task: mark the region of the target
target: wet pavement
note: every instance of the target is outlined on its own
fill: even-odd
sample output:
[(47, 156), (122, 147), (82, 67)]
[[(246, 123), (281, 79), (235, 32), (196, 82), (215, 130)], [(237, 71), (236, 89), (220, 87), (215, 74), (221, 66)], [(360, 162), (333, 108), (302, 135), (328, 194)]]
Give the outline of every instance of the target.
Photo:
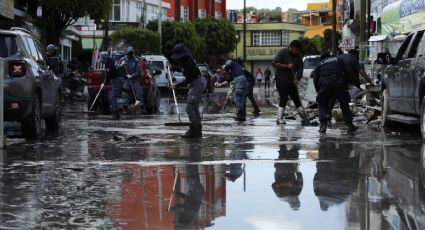
[[(203, 140), (186, 140), (178, 137), (185, 132), (186, 127), (165, 127), (164, 122), (178, 121), (172, 99), (166, 96), (162, 97), (160, 114), (135, 117), (126, 116), (120, 121), (111, 121), (109, 116), (74, 112), (85, 110), (86, 104), (78, 102), (67, 103), (62, 131), (56, 134), (50, 134), (41, 140), (10, 145), (0, 155), (0, 229), (268, 229), (425, 229), (424, 147), (418, 133), (410, 127), (383, 131), (360, 117), (355, 121), (361, 128), (354, 134), (348, 133), (343, 125), (334, 123), (326, 136), (319, 136), (318, 126), (302, 126), (299, 120), (288, 120), (285, 126), (276, 126), (273, 92), (256, 89), (256, 96), (261, 105), (262, 114), (257, 118), (250, 114), (244, 123), (233, 121), (234, 106), (225, 114), (221, 113), (226, 94), (225, 89), (217, 89), (203, 115)], [(179, 99), (179, 110), (184, 111), (184, 98)], [(188, 120), (183, 111), (183, 121)]]

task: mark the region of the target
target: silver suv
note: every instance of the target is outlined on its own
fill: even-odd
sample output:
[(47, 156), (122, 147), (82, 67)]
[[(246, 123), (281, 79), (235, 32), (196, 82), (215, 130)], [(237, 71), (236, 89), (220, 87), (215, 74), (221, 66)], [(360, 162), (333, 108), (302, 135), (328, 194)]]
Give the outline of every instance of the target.
[(49, 130), (58, 130), (60, 126), (62, 117), (61, 98), (61, 84), (60, 79), (56, 76), (48, 65), (49, 60), (36, 41), (32, 37), (28, 31), (20, 28), (12, 28), (9, 30), (0, 30), (0, 58), (4, 60), (5, 75), (4, 80), (4, 117), (5, 121), (17, 121), (21, 123), (21, 127), (24, 137), (31, 139), (40, 137), (43, 132), (45, 127)]

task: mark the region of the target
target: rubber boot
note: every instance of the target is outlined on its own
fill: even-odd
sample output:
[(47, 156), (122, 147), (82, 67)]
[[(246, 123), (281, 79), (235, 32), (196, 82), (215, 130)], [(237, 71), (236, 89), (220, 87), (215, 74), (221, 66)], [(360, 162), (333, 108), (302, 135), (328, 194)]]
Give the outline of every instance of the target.
[(278, 117), (276, 121), (277, 124), (286, 124), (286, 122), (284, 120), (284, 114), (285, 108), (281, 107), (279, 107), (278, 110)]
[(119, 112), (118, 111), (114, 111), (113, 113), (112, 111), (112, 120), (119, 120), (120, 118)]
[(246, 117), (244, 114), (244, 110), (238, 110), (236, 114), (236, 117), (234, 119), (237, 121), (244, 121), (246, 120), (245, 116)]
[(201, 138), (202, 136), (202, 125), (198, 124), (194, 124), (189, 126), (189, 130), (184, 134), (180, 136), (183, 138)]
[(321, 120), (320, 123), (319, 133), (323, 134), (326, 133), (327, 125), (327, 121), (325, 120)]
[(348, 128), (348, 132), (353, 132), (357, 130), (359, 128), (355, 126), (352, 122), (353, 121), (346, 121), (346, 124)]

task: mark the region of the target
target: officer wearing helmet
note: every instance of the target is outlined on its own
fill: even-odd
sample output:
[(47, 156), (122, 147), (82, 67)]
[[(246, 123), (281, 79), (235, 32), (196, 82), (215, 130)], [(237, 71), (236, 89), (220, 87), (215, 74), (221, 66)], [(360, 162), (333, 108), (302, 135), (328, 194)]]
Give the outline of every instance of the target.
[[(124, 97), (123, 106), (125, 111), (130, 103), (135, 97), (137, 101), (143, 103), (143, 93), (140, 80), (140, 75), (139, 60), (135, 57), (134, 52), (134, 48), (130, 46), (127, 49), (127, 54), (121, 60), (121, 65), (122, 71), (125, 77), (124, 86), (123, 84), (124, 93)], [(133, 97), (133, 90), (135, 94)]]
[(106, 51), (100, 53), (99, 62), (103, 64), (106, 70), (106, 78), (104, 83), (102, 83), (101, 88), (103, 88), (106, 82), (111, 81), (111, 89), (109, 92), (109, 99), (111, 107), (112, 119), (115, 120), (119, 120), (120, 116), (119, 113), (118, 98), (123, 90), (124, 78), (122, 74), (117, 70), (116, 61), (115, 59), (121, 57), (121, 55), (119, 52), (115, 52), (111, 55)]
[(186, 79), (182, 82), (176, 85), (174, 84), (170, 84), (173, 88), (190, 84), (189, 90), (187, 94), (187, 104), (186, 111), (189, 117), (191, 123), (190, 128), (182, 137), (187, 138), (202, 138), (202, 131), (201, 118), (199, 110), (199, 104), (202, 98), (202, 93), (204, 92), (207, 83), (205, 78), (201, 74), (201, 73), (196, 64), (196, 62), (192, 56), (191, 52), (182, 42), (174, 47), (172, 56), (171, 57), (171, 61), (175, 69), (181, 68), (181, 72), (183, 72)]
[(340, 58), (333, 56), (328, 53), (322, 54), (320, 64), (315, 69), (312, 74), (316, 91), (318, 92), (317, 99), (319, 106), (320, 133), (326, 133), (328, 117), (328, 112), (329, 104), (332, 98), (338, 99), (343, 114), (343, 118), (348, 126), (348, 131), (353, 132), (358, 128), (352, 124), (352, 115), (349, 106), (350, 96), (347, 90), (348, 88), (348, 82), (345, 76), (344, 61)]

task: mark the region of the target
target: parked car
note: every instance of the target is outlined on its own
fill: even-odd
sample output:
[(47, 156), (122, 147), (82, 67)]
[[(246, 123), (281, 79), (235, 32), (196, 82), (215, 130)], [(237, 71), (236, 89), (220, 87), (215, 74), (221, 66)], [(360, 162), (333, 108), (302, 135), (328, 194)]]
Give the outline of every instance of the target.
[(197, 66), (200, 71), (202, 75), (207, 81), (206, 93), (212, 93), (214, 88), (214, 82), (213, 84), (212, 74), (209, 67), (206, 63), (202, 64), (197, 64)]
[[(153, 113), (159, 110), (160, 103), (160, 92), (157, 86), (156, 79), (158, 79), (155, 77), (163, 73), (158, 70), (151, 70), (152, 66), (151, 66), (146, 63), (145, 64), (143, 59), (139, 61), (139, 65), (141, 70), (140, 80), (143, 91), (143, 95), (144, 109), (149, 113)], [(96, 96), (100, 89), (100, 86), (104, 81), (106, 77), (106, 71), (103, 69), (96, 69), (88, 72), (87, 76), (88, 78), (88, 91), (89, 95), (88, 100), (88, 108), (90, 108)], [(108, 97), (111, 86), (110, 82), (108, 82), (103, 89), (95, 103), (92, 109), (94, 111), (99, 111), (103, 113), (109, 113), (110, 106)], [(117, 60), (121, 59), (119, 55), (116, 59)]]
[[(185, 81), (186, 79), (183, 73), (178, 71), (175, 71), (172, 73), (173, 77), (173, 83), (174, 81), (177, 85), (178, 84)], [(182, 86), (175, 89), (178, 91), (184, 91), (188, 90), (188, 87), (186, 86)]]
[(5, 62), (6, 74), (4, 78), (4, 117), (5, 121), (16, 121), (21, 123), (21, 127), (24, 137), (31, 139), (37, 138), (41, 136), (44, 130), (44, 126), (43, 121), (48, 130), (59, 130), (62, 119), (61, 91), (61, 80), (56, 76), (48, 64), (48, 59), (37, 41), (33, 39), (29, 31), (21, 28), (12, 27), (10, 30), (0, 30), (0, 57), (4, 58)]
[(168, 88), (169, 86), (169, 81), (168, 74), (166, 70), (166, 66), (169, 64), (168, 60), (165, 56), (159, 55), (147, 55), (145, 56), (141, 56), (149, 63), (151, 70), (161, 71), (161, 74), (156, 75), (155, 78), (157, 86), (157, 87), (162, 88)]
[(383, 126), (387, 126), (394, 122), (398, 122), (416, 125), (420, 125), (422, 137), (425, 140), (425, 50), (425, 45), (424, 34), (425, 30), (421, 29), (409, 34), (400, 47), (395, 57), (392, 57), (390, 53), (379, 53), (377, 57), (378, 63), (387, 65), (383, 71), (382, 82), (381, 106), (382, 122)]

